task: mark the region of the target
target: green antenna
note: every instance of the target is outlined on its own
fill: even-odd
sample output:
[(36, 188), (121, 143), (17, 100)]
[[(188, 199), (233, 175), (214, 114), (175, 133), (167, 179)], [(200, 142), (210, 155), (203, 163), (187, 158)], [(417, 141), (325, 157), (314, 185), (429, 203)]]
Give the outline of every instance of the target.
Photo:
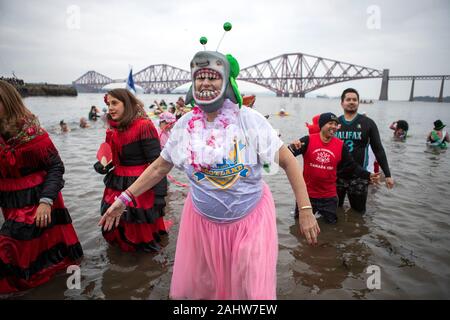
[(232, 28), (232, 24), (228, 22), (225, 22), (223, 26), (224, 30), (227, 32), (231, 30)]
[(203, 36), (200, 38), (200, 42), (203, 46), (205, 51), (206, 51), (206, 46), (204, 45), (206, 45), (208, 40), (207, 39), (207, 38)]
[(225, 22), (223, 26), (224, 31), (225, 31), (216, 49), (217, 52), (218, 50), (220, 45), (226, 33), (227, 32), (231, 30), (232, 28), (232, 24), (229, 22)]

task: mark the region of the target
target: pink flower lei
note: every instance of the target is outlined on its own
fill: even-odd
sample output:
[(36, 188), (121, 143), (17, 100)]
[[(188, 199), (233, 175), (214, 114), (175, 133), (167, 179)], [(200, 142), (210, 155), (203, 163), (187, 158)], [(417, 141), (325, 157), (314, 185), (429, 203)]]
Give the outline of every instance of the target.
[(238, 106), (227, 99), (219, 110), (218, 114), (212, 123), (207, 124), (207, 115), (197, 105), (193, 109), (193, 117), (189, 120), (187, 130), (190, 135), (188, 150), (188, 163), (192, 165), (195, 171), (201, 171), (202, 168), (210, 169), (212, 165), (219, 164), (228, 157), (229, 152), (233, 150), (235, 141), (238, 135), (239, 128), (237, 124), (239, 110)]

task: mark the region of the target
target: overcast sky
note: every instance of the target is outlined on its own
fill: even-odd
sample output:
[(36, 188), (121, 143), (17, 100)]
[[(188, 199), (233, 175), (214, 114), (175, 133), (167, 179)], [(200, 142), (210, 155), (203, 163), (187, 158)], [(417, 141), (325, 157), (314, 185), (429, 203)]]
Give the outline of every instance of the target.
[[(389, 68), (391, 75), (420, 74), (450, 74), (450, 0), (401, 0), (395, 1), (381, 0), (315, 0), (291, 1), (277, 0), (262, 4), (262, 0), (194, 1), (162, 0), (132, 1), (79, 1), (75, 0), (49, 1), (0, 1), (0, 75), (10, 76), (12, 71), (20, 78), (30, 82), (70, 83), (88, 70), (95, 70), (112, 78), (125, 78), (130, 64), (136, 72), (152, 64), (166, 63), (187, 70), (193, 54), (203, 49), (198, 40), (202, 35), (209, 38), (207, 49), (214, 51), (223, 33), (222, 25), (226, 21), (233, 23), (233, 30), (225, 36), (219, 51), (234, 54), (242, 68), (284, 53), (301, 52), (379, 69)], [(324, 88), (316, 92), (338, 95), (344, 86), (351, 85), (362, 90), (365, 97), (378, 98), (381, 80), (363, 80)], [(410, 82), (391, 82), (389, 95), (394, 99), (408, 99)], [(416, 95), (438, 95), (440, 82), (416, 82)], [(450, 96), (450, 81), (446, 81), (444, 94)]]

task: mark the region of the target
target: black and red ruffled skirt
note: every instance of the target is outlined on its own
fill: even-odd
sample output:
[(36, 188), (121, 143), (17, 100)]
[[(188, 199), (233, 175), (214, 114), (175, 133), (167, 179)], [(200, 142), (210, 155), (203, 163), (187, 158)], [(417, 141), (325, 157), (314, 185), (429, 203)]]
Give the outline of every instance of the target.
[[(118, 227), (107, 232), (102, 231), (104, 237), (110, 244), (118, 246), (121, 250), (127, 252), (134, 251), (157, 252), (160, 250), (161, 235), (167, 234), (166, 228), (163, 220), (165, 203), (164, 197), (155, 196), (154, 190), (150, 189), (136, 198), (136, 205), (132, 204), (126, 208), (126, 210), (122, 216)], [(134, 183), (141, 173), (146, 169), (148, 165), (140, 165), (138, 166), (116, 166), (112, 172), (108, 173), (104, 180), (106, 186), (102, 201), (101, 212), (102, 216), (110, 206), (121, 193)]]
[(0, 230), (0, 294), (10, 293), (29, 289), (40, 285), (48, 281), (55, 273), (66, 270), (68, 266), (80, 263), (83, 252), (75, 231), (72, 225), (72, 221), (68, 211), (65, 207), (61, 192), (54, 202), (51, 212), (51, 223), (46, 227), (40, 228), (35, 225), (35, 216), (38, 205), (40, 189), (45, 177), (45, 172), (39, 172), (24, 177), (11, 179), (0, 179), (0, 204), (5, 220)]

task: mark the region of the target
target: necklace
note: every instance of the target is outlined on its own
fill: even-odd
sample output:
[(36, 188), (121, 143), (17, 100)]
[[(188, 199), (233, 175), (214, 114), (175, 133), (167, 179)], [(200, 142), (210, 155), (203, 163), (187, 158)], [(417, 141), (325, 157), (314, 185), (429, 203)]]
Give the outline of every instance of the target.
[(212, 165), (221, 163), (227, 158), (229, 153), (233, 150), (234, 142), (237, 138), (239, 129), (237, 123), (239, 111), (239, 107), (227, 99), (219, 110), (218, 114), (213, 122), (207, 123), (207, 114), (196, 105), (193, 109), (193, 117), (189, 120), (187, 130), (190, 136), (188, 147), (188, 162), (193, 166), (195, 171), (201, 171), (203, 168), (210, 169)]

